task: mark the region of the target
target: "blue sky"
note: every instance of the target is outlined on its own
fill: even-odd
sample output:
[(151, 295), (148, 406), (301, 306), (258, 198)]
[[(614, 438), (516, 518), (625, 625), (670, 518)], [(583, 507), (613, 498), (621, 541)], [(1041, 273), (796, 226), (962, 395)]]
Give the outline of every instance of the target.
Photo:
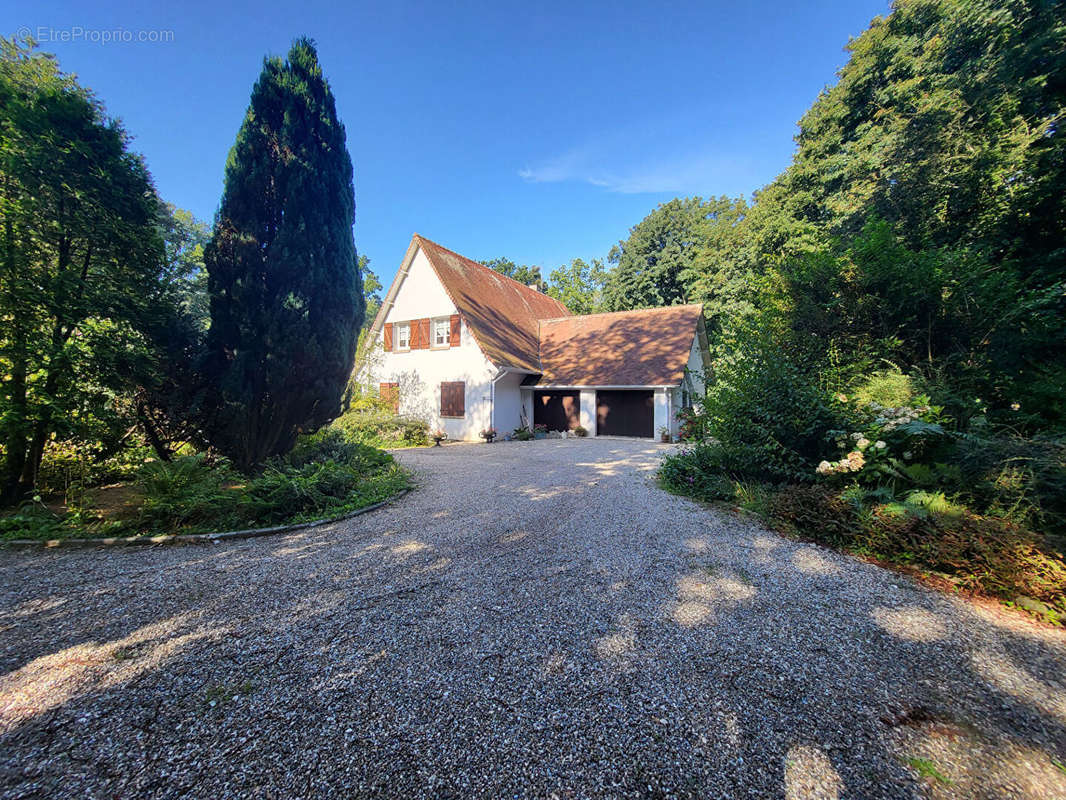
[[(774, 178), (790, 161), (797, 121), (846, 60), (845, 43), (890, 9), (886, 0), (836, 0), (812, 4), (789, 2), (418, 3), (260, 2), (167, 3), (36, 0), (5, 7), (6, 35), (27, 29), (103, 100), (110, 114), (121, 118), (145, 157), (163, 198), (210, 221), (221, 195), (223, 168), (265, 54), (284, 54), (297, 35), (314, 37), (346, 128), (355, 171), (357, 246), (387, 285), (415, 231), (475, 259), (503, 256), (549, 270), (575, 257), (601, 257), (657, 204), (679, 195), (748, 195)], [(140, 32), (166, 31), (167, 42), (105, 42), (105, 36), (138, 38)]]

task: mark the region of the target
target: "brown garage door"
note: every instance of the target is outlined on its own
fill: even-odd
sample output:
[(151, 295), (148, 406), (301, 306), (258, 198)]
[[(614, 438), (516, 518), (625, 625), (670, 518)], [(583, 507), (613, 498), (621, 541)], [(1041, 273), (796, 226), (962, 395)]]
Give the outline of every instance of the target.
[(597, 434), (651, 438), (654, 434), (654, 403), (652, 390), (602, 390), (597, 392)]
[(580, 404), (578, 391), (534, 391), (534, 424), (545, 424), (549, 430), (556, 431), (570, 430), (580, 425)]

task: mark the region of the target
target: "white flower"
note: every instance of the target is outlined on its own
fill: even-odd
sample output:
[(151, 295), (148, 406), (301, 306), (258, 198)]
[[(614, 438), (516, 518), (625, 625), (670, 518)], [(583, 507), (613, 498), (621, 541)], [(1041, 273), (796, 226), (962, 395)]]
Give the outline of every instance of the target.
[(829, 473), (833, 471), (833, 465), (829, 462), (824, 460), (819, 463), (815, 471), (819, 474), (825, 474)]
[(905, 460), (909, 460), (913, 457), (913, 453), (910, 451), (905, 451), (902, 455)]
[(856, 443), (856, 447), (860, 450), (864, 450), (870, 445), (870, 441), (864, 437), (860, 437)]
[(1011, 404), (1010, 408), (1014, 411), (1019, 411), (1020, 409), (1020, 404), (1016, 402), (1015, 402)]
[(878, 440), (874, 445), (875, 449), (881, 450), (885, 449), (888, 445), (882, 440)]
[(863, 438), (863, 437), (862, 433), (858, 432), (856, 432), (851, 434), (851, 438), (853, 441), (857, 441)]

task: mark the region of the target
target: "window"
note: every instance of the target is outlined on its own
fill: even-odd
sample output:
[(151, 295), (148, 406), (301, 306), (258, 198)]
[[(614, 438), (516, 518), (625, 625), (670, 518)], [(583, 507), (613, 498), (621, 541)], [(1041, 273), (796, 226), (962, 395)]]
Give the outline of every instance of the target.
[(397, 350), (410, 350), (410, 336), (411, 330), (410, 323), (406, 322), (396, 324), (397, 344)]
[(388, 403), (394, 413), (398, 413), (399, 409), (399, 384), (394, 382), (384, 382), (379, 384), (379, 396), (382, 401)]
[(465, 416), (465, 382), (461, 381), (441, 383), (441, 401), (440, 416), (445, 417), (456, 417), (461, 418)]
[(433, 320), (433, 347), (446, 347), (450, 346), (450, 318), (438, 318)]

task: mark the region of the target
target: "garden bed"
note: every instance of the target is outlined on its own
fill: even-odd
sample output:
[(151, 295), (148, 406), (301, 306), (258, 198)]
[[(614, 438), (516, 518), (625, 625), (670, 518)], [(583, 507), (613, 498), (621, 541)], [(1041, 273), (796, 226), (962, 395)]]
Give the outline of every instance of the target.
[(77, 492), (63, 505), (39, 496), (0, 519), (0, 542), (91, 540), (95, 543), (193, 541), (189, 537), (203, 534), (207, 538), (220, 538), (219, 530), (246, 536), (327, 522), (378, 506), (411, 487), (411, 476), (388, 453), (347, 440), (338, 430), (327, 430), (302, 440), (288, 456), (270, 462), (256, 475), (244, 476), (234, 471), (226, 461), (196, 454), (176, 458), (171, 462), (149, 462), (140, 467), (130, 480)]

